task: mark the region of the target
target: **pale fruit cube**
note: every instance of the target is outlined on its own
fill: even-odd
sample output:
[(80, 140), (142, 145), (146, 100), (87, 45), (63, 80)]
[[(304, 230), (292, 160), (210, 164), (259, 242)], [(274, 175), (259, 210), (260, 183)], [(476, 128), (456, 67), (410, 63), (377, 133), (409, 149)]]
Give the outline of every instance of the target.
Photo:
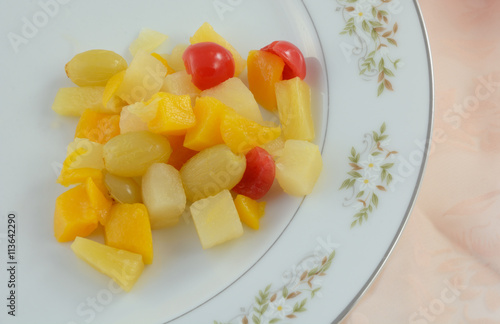
[(102, 98), (104, 91), (104, 87), (100, 86), (89, 86), (87, 87), (76, 87), (60, 88), (57, 93), (53, 103), (52, 108), (58, 114), (66, 116), (80, 116), (86, 108), (98, 111), (103, 108), (102, 103)]
[(178, 72), (179, 71), (183, 71), (186, 69), (182, 57), (184, 53), (184, 52), (189, 45), (187, 44), (179, 44), (175, 46), (170, 55), (164, 55), (164, 57), (167, 61), (171, 68)]
[(286, 193), (296, 196), (301, 196), (310, 194), (313, 190), (314, 186), (320, 175), (322, 168), (322, 159), (320, 151), (317, 145), (306, 141), (298, 140), (286, 140), (284, 148), (281, 157), (276, 160), (276, 177), (280, 185)]
[(145, 107), (144, 103), (140, 102), (123, 108), (120, 115), (120, 120), (119, 125), (121, 134), (129, 133), (130, 132), (143, 131), (148, 130), (147, 124), (139, 115), (134, 113), (134, 108), (130, 108), (130, 106), (139, 105), (143, 108)]
[(137, 52), (141, 50), (150, 53), (157, 48), (163, 43), (167, 40), (168, 36), (164, 34), (154, 30), (147, 28), (143, 28), (140, 33), (137, 39), (134, 40), (130, 46), (129, 49), (132, 55), (135, 56)]
[(237, 211), (231, 195), (228, 190), (223, 190), (218, 194), (198, 201), (192, 204), (190, 208), (191, 214), (203, 249), (207, 249), (230, 240), (240, 237), (243, 233), (243, 228)]
[(98, 169), (100, 170), (104, 169), (103, 150), (103, 145), (99, 143), (93, 142), (86, 138), (75, 138), (74, 141), (69, 144), (67, 148), (67, 157), (64, 162), (65, 166), (69, 169), (88, 168)]
[(85, 261), (97, 270), (110, 277), (125, 291), (130, 291), (142, 273), (144, 266), (142, 255), (104, 245), (81, 237), (76, 237), (75, 241), (72, 243), (71, 248), (78, 257)]
[(180, 71), (175, 73), (167, 75), (164, 80), (163, 85), (160, 91), (176, 95), (189, 95), (191, 99), (192, 105), (194, 105), (196, 99), (200, 94), (201, 90), (198, 89), (191, 81), (191, 76), (185, 71)]
[(134, 104), (127, 106), (127, 110), (131, 113), (136, 115), (140, 117), (143, 122), (147, 124), (148, 123), (153, 119), (154, 119), (157, 113), (158, 104), (159, 98), (154, 99), (150, 100), (146, 103), (142, 102), (138, 102)]
[(292, 139), (309, 141), (313, 140), (315, 135), (311, 109), (311, 92), (309, 87), (306, 82), (297, 77), (289, 80), (281, 81), (275, 84), (275, 88), (280, 121), (281, 122), (285, 139)]
[(186, 196), (179, 171), (172, 166), (164, 163), (157, 163), (150, 166), (147, 172), (142, 178), (142, 194), (144, 203), (148, 210), (152, 230), (173, 225), (178, 223), (179, 219), (186, 207)]
[(237, 76), (244, 70), (246, 66), (246, 62), (231, 44), (215, 31), (209, 23), (205, 22), (195, 33), (190, 39), (190, 43), (194, 44), (202, 42), (213, 42), (218, 44), (230, 51), (233, 56), (235, 64), (235, 76)]
[(203, 91), (200, 96), (204, 97), (205, 96), (212, 97), (217, 99), (226, 105), (234, 109), (237, 113), (246, 118), (254, 121), (258, 123), (263, 123), (263, 118), (257, 102), (256, 101), (252, 93), (242, 81), (240, 78), (231, 78), (212, 88)]
[(163, 80), (167, 73), (167, 69), (161, 62), (145, 51), (140, 50), (135, 56), (125, 74), (123, 81), (115, 94), (130, 104), (141, 101), (147, 100), (152, 97), (152, 95), (158, 92), (163, 84)]
[(187, 198), (191, 202), (211, 196), (215, 195), (225, 189), (231, 189), (242, 179), (246, 166), (246, 160), (244, 155), (240, 155), (234, 154), (228, 146), (224, 144), (219, 144), (203, 150), (194, 156), (185, 163), (180, 171)]

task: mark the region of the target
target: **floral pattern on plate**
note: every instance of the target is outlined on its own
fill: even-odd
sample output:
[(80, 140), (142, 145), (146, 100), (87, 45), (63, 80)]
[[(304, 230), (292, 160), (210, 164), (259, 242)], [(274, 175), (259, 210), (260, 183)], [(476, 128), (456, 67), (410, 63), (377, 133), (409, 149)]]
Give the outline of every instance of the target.
[(222, 322), (214, 321), (214, 324), (228, 324), (237, 323), (246, 324), (250, 323), (257, 324), (271, 324), (280, 322), (286, 320), (297, 318), (301, 312), (305, 312), (307, 303), (315, 297), (321, 294), (320, 291), (322, 283), (322, 277), (327, 275), (327, 271), (330, 267), (335, 256), (335, 250), (329, 254), (322, 257), (314, 254), (303, 259), (294, 269), (287, 284), (276, 290), (272, 290), (272, 284), (268, 285), (255, 296), (255, 302), (248, 309), (248, 311), (237, 316), (228, 322)]
[(369, 80), (376, 79), (378, 85), (377, 96), (380, 96), (386, 89), (392, 91), (394, 90), (392, 83), (388, 79), (395, 76), (395, 72), (402, 64), (401, 59), (394, 59), (390, 49), (398, 46), (396, 35), (399, 29), (398, 22), (393, 22), (392, 16), (388, 7), (392, 0), (336, 0), (342, 6), (336, 10), (342, 11), (345, 23), (344, 29), (339, 33), (342, 35), (348, 35), (355, 38), (353, 40), (356, 44), (352, 49), (352, 54), (359, 57), (358, 63), (359, 69), (359, 74)]
[(394, 157), (398, 152), (387, 148), (390, 140), (389, 135), (386, 134), (386, 125), (384, 122), (378, 132), (374, 131), (371, 133), (365, 134), (365, 138), (363, 142), (366, 146), (362, 152), (358, 152), (354, 146), (351, 150), (349, 158), (351, 170), (347, 173), (348, 177), (340, 186), (339, 190), (350, 190), (352, 193), (351, 197), (345, 198), (344, 206), (351, 206), (357, 211), (351, 224), (351, 228), (357, 225), (362, 225), (363, 222), (368, 220), (368, 216), (378, 207), (379, 201), (379, 194), (387, 191), (387, 187), (392, 183), (393, 177), (390, 171), (395, 166)]

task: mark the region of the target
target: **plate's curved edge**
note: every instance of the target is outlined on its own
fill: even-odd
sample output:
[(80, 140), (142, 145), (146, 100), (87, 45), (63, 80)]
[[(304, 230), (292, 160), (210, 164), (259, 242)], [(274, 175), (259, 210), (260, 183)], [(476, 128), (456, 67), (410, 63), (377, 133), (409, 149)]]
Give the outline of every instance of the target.
[(345, 308), (331, 323), (333, 324), (338, 323), (342, 320), (353, 310), (355, 306), (363, 296), (379, 274), (393, 251), (402, 234), (415, 205), (417, 197), (422, 185), (423, 178), (429, 157), (434, 119), (435, 100), (434, 85), (434, 76), (431, 50), (426, 25), (423, 17), (420, 5), (417, 0), (413, 0), (418, 16), (425, 42), (426, 48), (430, 86), (429, 92), (430, 94), (428, 127), (425, 146), (422, 163), (417, 180), (417, 184), (414, 191), (404, 217), (396, 234), (383, 258), (377, 266), (375, 270), (359, 292)]

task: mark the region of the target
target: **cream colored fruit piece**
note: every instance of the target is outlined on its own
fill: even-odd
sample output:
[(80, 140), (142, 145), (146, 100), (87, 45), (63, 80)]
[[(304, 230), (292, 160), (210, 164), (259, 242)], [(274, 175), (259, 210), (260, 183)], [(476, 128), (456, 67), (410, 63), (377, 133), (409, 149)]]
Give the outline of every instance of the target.
[(167, 68), (157, 59), (145, 51), (140, 50), (133, 59), (125, 74), (124, 79), (117, 91), (116, 95), (127, 102), (129, 104), (150, 99), (152, 95), (158, 92), (163, 84), (163, 81), (167, 73)]
[(313, 140), (315, 135), (311, 109), (311, 93), (310, 88), (305, 81), (301, 80), (298, 76), (292, 79), (281, 81), (275, 84), (277, 103), (280, 121), (282, 125), (283, 134), (286, 139), (293, 139), (310, 141)]
[(201, 90), (198, 89), (191, 81), (191, 76), (185, 71), (181, 71), (170, 74), (165, 77), (163, 85), (160, 91), (177, 95), (189, 95), (191, 99), (193, 106), (196, 99), (200, 94)]
[(156, 229), (174, 225), (178, 223), (179, 219), (186, 207), (186, 196), (179, 171), (172, 166), (164, 163), (157, 163), (150, 166), (148, 170), (142, 178), (142, 194), (144, 203), (148, 210), (152, 229)]
[(179, 44), (175, 46), (170, 55), (163, 55), (163, 56), (167, 61), (171, 68), (178, 72), (180, 71), (184, 71), (186, 69), (182, 57), (184, 53), (184, 52), (189, 45), (187, 44)]
[(103, 145), (99, 143), (93, 142), (88, 139), (84, 138), (75, 138), (74, 141), (69, 144), (67, 148), (67, 158), (64, 163), (67, 163), (66, 167), (70, 169), (87, 168), (99, 169), (100, 170), (104, 169), (103, 150)]
[(284, 148), (281, 157), (276, 160), (276, 177), (280, 185), (286, 193), (296, 196), (301, 196), (310, 194), (321, 173), (322, 167), (322, 158), (318, 146), (307, 141), (297, 140), (286, 140)]
[(214, 87), (201, 92), (200, 96), (206, 96), (215, 98), (233, 109), (242, 116), (261, 124), (263, 123), (263, 118), (257, 102), (251, 92), (240, 78), (231, 78)]
[[(120, 120), (119, 125), (121, 134), (130, 133), (128, 132), (144, 131), (148, 130), (147, 123), (148, 122), (144, 122), (142, 118), (138, 115), (132, 112), (135, 108), (130, 108), (130, 105), (122, 109), (120, 116)], [(142, 107), (138, 109), (140, 109), (145, 107), (143, 102), (139, 102), (132, 105), (139, 105)]]
[(203, 150), (194, 156), (184, 164), (180, 171), (187, 198), (191, 202), (214, 195), (225, 189), (231, 189), (242, 179), (246, 166), (246, 160), (244, 155), (240, 155), (234, 154), (228, 146), (224, 144), (220, 144)]
[(222, 190), (219, 194), (203, 199), (199, 200), (191, 205), (190, 210), (203, 249), (207, 249), (233, 239), (240, 237), (243, 233), (243, 228), (231, 194), (228, 190)]
[(147, 28), (143, 28), (139, 34), (138, 38), (135, 39), (130, 46), (129, 50), (134, 57), (140, 50), (150, 53), (160, 46), (163, 43), (167, 40), (168, 36), (164, 34), (154, 30)]
[(76, 237), (75, 241), (72, 243), (71, 248), (78, 257), (86, 262), (97, 270), (110, 277), (125, 291), (130, 291), (142, 273), (144, 266), (142, 255), (104, 245), (94, 241), (80, 237)]

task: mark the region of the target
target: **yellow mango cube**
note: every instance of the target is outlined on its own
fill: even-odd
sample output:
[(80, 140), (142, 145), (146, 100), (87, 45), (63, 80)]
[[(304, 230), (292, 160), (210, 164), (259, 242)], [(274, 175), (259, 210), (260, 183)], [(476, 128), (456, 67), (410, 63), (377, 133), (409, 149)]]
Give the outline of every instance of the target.
[(234, 201), (237, 210), (242, 223), (255, 230), (259, 230), (259, 219), (264, 215), (265, 211), (266, 202), (258, 202), (250, 198), (243, 195), (237, 195)]
[(231, 44), (214, 30), (212, 26), (206, 21), (195, 33), (190, 39), (190, 43), (194, 44), (202, 42), (211, 42), (216, 43), (222, 46), (232, 53), (235, 64), (235, 76), (238, 76), (245, 68), (246, 62)]
[(281, 133), (281, 129), (279, 126), (275, 127), (269, 127), (261, 125), (251, 120), (245, 118), (235, 113), (227, 113), (224, 117), (221, 123), (221, 134), (224, 141), (235, 153), (246, 153), (254, 147), (256, 146), (260, 146), (279, 137)]
[(200, 151), (206, 148), (219, 144), (223, 144), (224, 142), (221, 135), (220, 125), (225, 114), (231, 111), (231, 109), (215, 98), (207, 97), (203, 97), (197, 99), (193, 109), (196, 119), (196, 124), (187, 131), (184, 141), (184, 146), (193, 150)]
[(144, 264), (151, 264), (153, 260), (153, 248), (151, 228), (148, 212), (144, 204), (136, 203), (134, 204), (117, 204), (112, 207), (109, 218), (105, 226), (105, 243), (109, 246), (125, 250), (143, 255)]
[(91, 141), (103, 144), (112, 138), (120, 134), (119, 123), (120, 116), (118, 115), (96, 112), (87, 108), (82, 114), (75, 130), (75, 138), (86, 138)]
[(96, 184), (91, 178), (87, 178), (86, 183), (86, 190), (91, 208), (94, 210), (101, 225), (105, 225), (108, 220), (110, 210), (112, 206), (112, 202), (103, 192)]
[(110, 277), (126, 292), (130, 291), (140, 276), (144, 268), (144, 264), (141, 255), (127, 251), (107, 246), (81, 237), (77, 237), (70, 247), (76, 255), (97, 270)]
[(90, 177), (96, 182), (102, 182), (103, 178), (103, 174), (101, 170), (92, 168), (85, 168), (71, 169), (67, 167), (65, 167), (63, 163), (63, 167), (59, 176), (56, 182), (66, 187), (75, 184), (83, 183)]
[(98, 218), (97, 214), (91, 205), (87, 192), (85, 184), (81, 184), (63, 193), (56, 199), (56, 203), (54, 215), (54, 235), (59, 242), (66, 242), (74, 240), (78, 236), (84, 237), (92, 233), (98, 227)]
[(187, 130), (195, 125), (195, 121), (196, 121), (191, 104), (191, 98), (187, 95), (180, 96), (161, 92), (152, 97), (153, 100), (157, 98), (160, 99), (156, 102), (157, 106), (156, 116), (148, 123), (148, 127), (151, 132), (166, 135), (182, 135), (186, 134)]

